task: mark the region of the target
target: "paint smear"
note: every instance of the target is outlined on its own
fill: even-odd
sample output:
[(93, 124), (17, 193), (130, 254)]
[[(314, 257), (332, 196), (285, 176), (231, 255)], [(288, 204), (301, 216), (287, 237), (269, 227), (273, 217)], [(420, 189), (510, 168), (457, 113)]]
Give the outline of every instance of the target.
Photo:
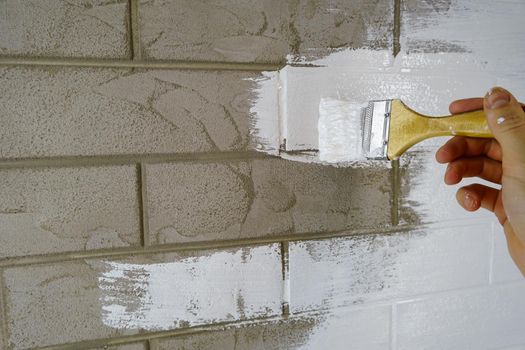
[(255, 87), (253, 91), (253, 97), (251, 101), (250, 114), (250, 135), (255, 149), (273, 155), (278, 155), (279, 151), (280, 139), (279, 115), (278, 111), (279, 105), (278, 96), (279, 84), (279, 72), (262, 72), (262, 76), (257, 78), (252, 78), (248, 80), (255, 82)]
[(105, 269), (98, 278), (99, 288), (101, 292), (102, 318), (105, 325), (118, 329), (165, 330), (215, 322), (239, 320), (262, 316), (278, 315), (281, 311), (282, 296), (283, 292), (279, 245), (273, 245), (233, 251), (220, 251), (207, 256), (190, 257), (170, 262), (145, 264), (109, 261), (104, 261)]
[[(357, 103), (372, 100), (400, 99), (413, 109), (426, 115), (439, 116), (448, 114), (448, 104), (455, 99), (484, 95), (486, 90), (495, 85), (508, 86), (517, 96), (525, 94), (521, 82), (525, 72), (522, 58), (525, 54), (525, 48), (521, 44), (525, 38), (521, 18), (525, 8), (525, 2), (512, 0), (501, 1), (495, 8), (493, 1), (483, 0), (463, 0), (443, 2), (409, 2), (403, 7), (401, 45), (401, 52), (394, 58), (389, 50), (349, 49), (335, 50), (324, 57), (288, 55), (287, 59), (288, 65), (279, 71), (279, 113), (278, 122), (280, 151), (278, 156), (298, 161), (322, 163), (327, 157), (326, 151), (319, 157), (321, 136), (318, 131), (319, 119), (319, 108), (322, 98), (339, 99)], [(340, 158), (341, 149), (333, 149), (333, 158)]]

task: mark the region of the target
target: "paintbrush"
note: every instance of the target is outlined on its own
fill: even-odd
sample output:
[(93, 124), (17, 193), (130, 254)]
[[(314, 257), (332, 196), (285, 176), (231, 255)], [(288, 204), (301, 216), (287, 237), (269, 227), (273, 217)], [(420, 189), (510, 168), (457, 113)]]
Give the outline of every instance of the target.
[(370, 101), (367, 106), (357, 105), (351, 102), (332, 99), (322, 99), (320, 104), (318, 129), (319, 133), (319, 155), (321, 160), (329, 162), (349, 161), (362, 159), (393, 160), (398, 158), (408, 149), (421, 141), (432, 137), (453, 135), (484, 138), (492, 138), (483, 110), (479, 110), (453, 115), (438, 117), (427, 116), (419, 113), (409, 108), (401, 101), (397, 99)]

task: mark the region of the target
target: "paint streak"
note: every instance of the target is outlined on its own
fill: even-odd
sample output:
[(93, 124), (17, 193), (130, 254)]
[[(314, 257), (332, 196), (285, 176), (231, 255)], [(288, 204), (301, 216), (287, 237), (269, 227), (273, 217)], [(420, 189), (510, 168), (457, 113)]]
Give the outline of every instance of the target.
[[(118, 329), (131, 329), (164, 330), (222, 321), (228, 321), (280, 314), (282, 299), (282, 278), (278, 245), (273, 245), (244, 250), (214, 252), (208, 256), (189, 257), (168, 262), (156, 263), (136, 263), (113, 261), (104, 261), (105, 268), (98, 278), (98, 286), (101, 292), (102, 318), (105, 325)], [(254, 278), (249, 276), (258, 276), (254, 284)]]

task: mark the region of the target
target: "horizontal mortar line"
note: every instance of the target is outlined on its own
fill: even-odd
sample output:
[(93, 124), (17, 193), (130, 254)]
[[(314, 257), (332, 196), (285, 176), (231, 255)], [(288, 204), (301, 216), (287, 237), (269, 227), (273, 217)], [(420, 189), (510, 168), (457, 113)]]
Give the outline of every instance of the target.
[(338, 312), (350, 309), (365, 309), (418, 302), (427, 299), (438, 297), (444, 297), (452, 295), (458, 295), (489, 290), (518, 286), (523, 286), (524, 282), (521, 280), (510, 280), (494, 284), (487, 284), (489, 283), (471, 285), (469, 286), (457, 287), (413, 294), (397, 295), (374, 299), (360, 303), (344, 305), (345, 304), (326, 307), (313, 308), (308, 310), (303, 310), (296, 312), (290, 313), (291, 316), (299, 317), (312, 314), (327, 314), (333, 312)]
[(30, 265), (47, 264), (87, 259), (108, 258), (115, 258), (128, 255), (138, 255), (210, 250), (233, 248), (239, 248), (269, 244), (279, 244), (283, 242), (307, 241), (368, 235), (375, 234), (382, 234), (386, 235), (415, 230), (421, 226), (405, 225), (387, 227), (334, 231), (328, 232), (306, 233), (294, 234), (282, 236), (275, 236), (239, 239), (216, 241), (210, 241), (164, 244), (160, 245), (154, 245), (143, 247), (139, 246), (111, 249), (102, 249), (89, 251), (71, 252), (67, 252), (45, 255), (37, 255), (21, 257), (3, 258), (0, 262), (0, 268), (16, 267)]
[(140, 60), (118, 59), (75, 58), (71, 58), (11, 57), (0, 57), (0, 65), (18, 65), (41, 66), (89, 67), (114, 68), (132, 68), (155, 69), (164, 69), (173, 70), (177, 69), (186, 70), (225, 70), (248, 71), (277, 71), (284, 67), (284, 64), (270, 63), (254, 63), (232, 62), (216, 62), (165, 60), (146, 61)]
[(290, 312), (290, 317), (302, 317), (314, 314), (328, 314), (334, 312), (339, 312), (349, 310), (365, 309), (410, 303), (416, 302), (430, 298), (469, 293), (502, 288), (524, 285), (523, 280), (510, 280), (494, 284), (479, 284), (432, 291), (423, 292), (416, 294), (411, 294), (388, 296), (358, 303), (352, 304), (344, 304), (325, 307), (312, 308), (294, 312)]
[(283, 319), (281, 315), (256, 317), (244, 320), (217, 322), (204, 325), (190, 327), (179, 329), (160, 331), (154, 331), (147, 333), (103, 339), (90, 340), (64, 344), (36, 348), (39, 350), (81, 350), (105, 346), (120, 345), (151, 340), (156, 340), (174, 337), (178, 337), (188, 335), (194, 335), (207, 332), (222, 331), (241, 328), (247, 326), (262, 326), (276, 322), (287, 322), (291, 321), (311, 318), (321, 316), (328, 313), (324, 311), (312, 311), (290, 316), (288, 319)]
[[(284, 321), (286, 322), (317, 317), (334, 313), (350, 312), (353, 310), (364, 310), (377, 307), (385, 307), (407, 301), (407, 298), (393, 298), (389, 300), (376, 300), (359, 304), (348, 305), (335, 308), (314, 309), (293, 313), (286, 319), (279, 316), (264, 316), (240, 321), (220, 322), (204, 325), (164, 331), (159, 331), (148, 333), (104, 339), (101, 339), (37, 348), (41, 350), (79, 350), (86, 349), (108, 345), (120, 345), (149, 340), (200, 334), (205, 332), (222, 331), (239, 328), (246, 326), (261, 326), (275, 322)], [(454, 292), (464, 292), (466, 293), (478, 290), (493, 289), (496, 288), (496, 286), (478, 286), (425, 294), (421, 294), (426, 297)], [(523, 285), (523, 281), (511, 281), (503, 283), (497, 285), (500, 287), (509, 287)]]
[(166, 162), (189, 161), (209, 161), (232, 160), (268, 159), (277, 157), (260, 152), (254, 151), (228, 151), (222, 152), (218, 151), (216, 152), (189, 153), (153, 154), (117, 155), (83, 156), (61, 156), (53, 157), (31, 158), (7, 159), (0, 160), (0, 169), (5, 169), (35, 167), (57, 167), (80, 166), (121, 165), (134, 164), (140, 163), (151, 164)]
[[(162, 331), (153, 331), (153, 332), (105, 339), (101, 339), (85, 341), (35, 348), (39, 350), (78, 350), (89, 349), (104, 346), (119, 345), (150, 340), (188, 335), (192, 335), (212, 331), (220, 331), (254, 325), (263, 325), (284, 320), (279, 316), (263, 316), (240, 321), (231, 321), (212, 323), (205, 325)], [(303, 314), (300, 318), (306, 318)]]

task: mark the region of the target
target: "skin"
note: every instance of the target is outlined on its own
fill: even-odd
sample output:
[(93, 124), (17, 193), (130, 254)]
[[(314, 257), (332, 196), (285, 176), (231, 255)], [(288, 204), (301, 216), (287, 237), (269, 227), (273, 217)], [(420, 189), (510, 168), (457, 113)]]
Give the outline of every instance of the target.
[(458, 184), (464, 178), (475, 177), (483, 179), (495, 184), (495, 188), (479, 184), (474, 184), (462, 187), (457, 191), (456, 198), (460, 205), (467, 211), (475, 211), (481, 208), (487, 209), (495, 214), (503, 228), (505, 233), (509, 252), (513, 260), (525, 278), (525, 113), (522, 105), (506, 90), (498, 87), (493, 89), (483, 98), (473, 98), (454, 101), (450, 106), (450, 113), (455, 114), (484, 108), (489, 127), (495, 139), (479, 139), (455, 136), (451, 139), (436, 152), (436, 158), (438, 162), (447, 165), (444, 181), (448, 185)]

